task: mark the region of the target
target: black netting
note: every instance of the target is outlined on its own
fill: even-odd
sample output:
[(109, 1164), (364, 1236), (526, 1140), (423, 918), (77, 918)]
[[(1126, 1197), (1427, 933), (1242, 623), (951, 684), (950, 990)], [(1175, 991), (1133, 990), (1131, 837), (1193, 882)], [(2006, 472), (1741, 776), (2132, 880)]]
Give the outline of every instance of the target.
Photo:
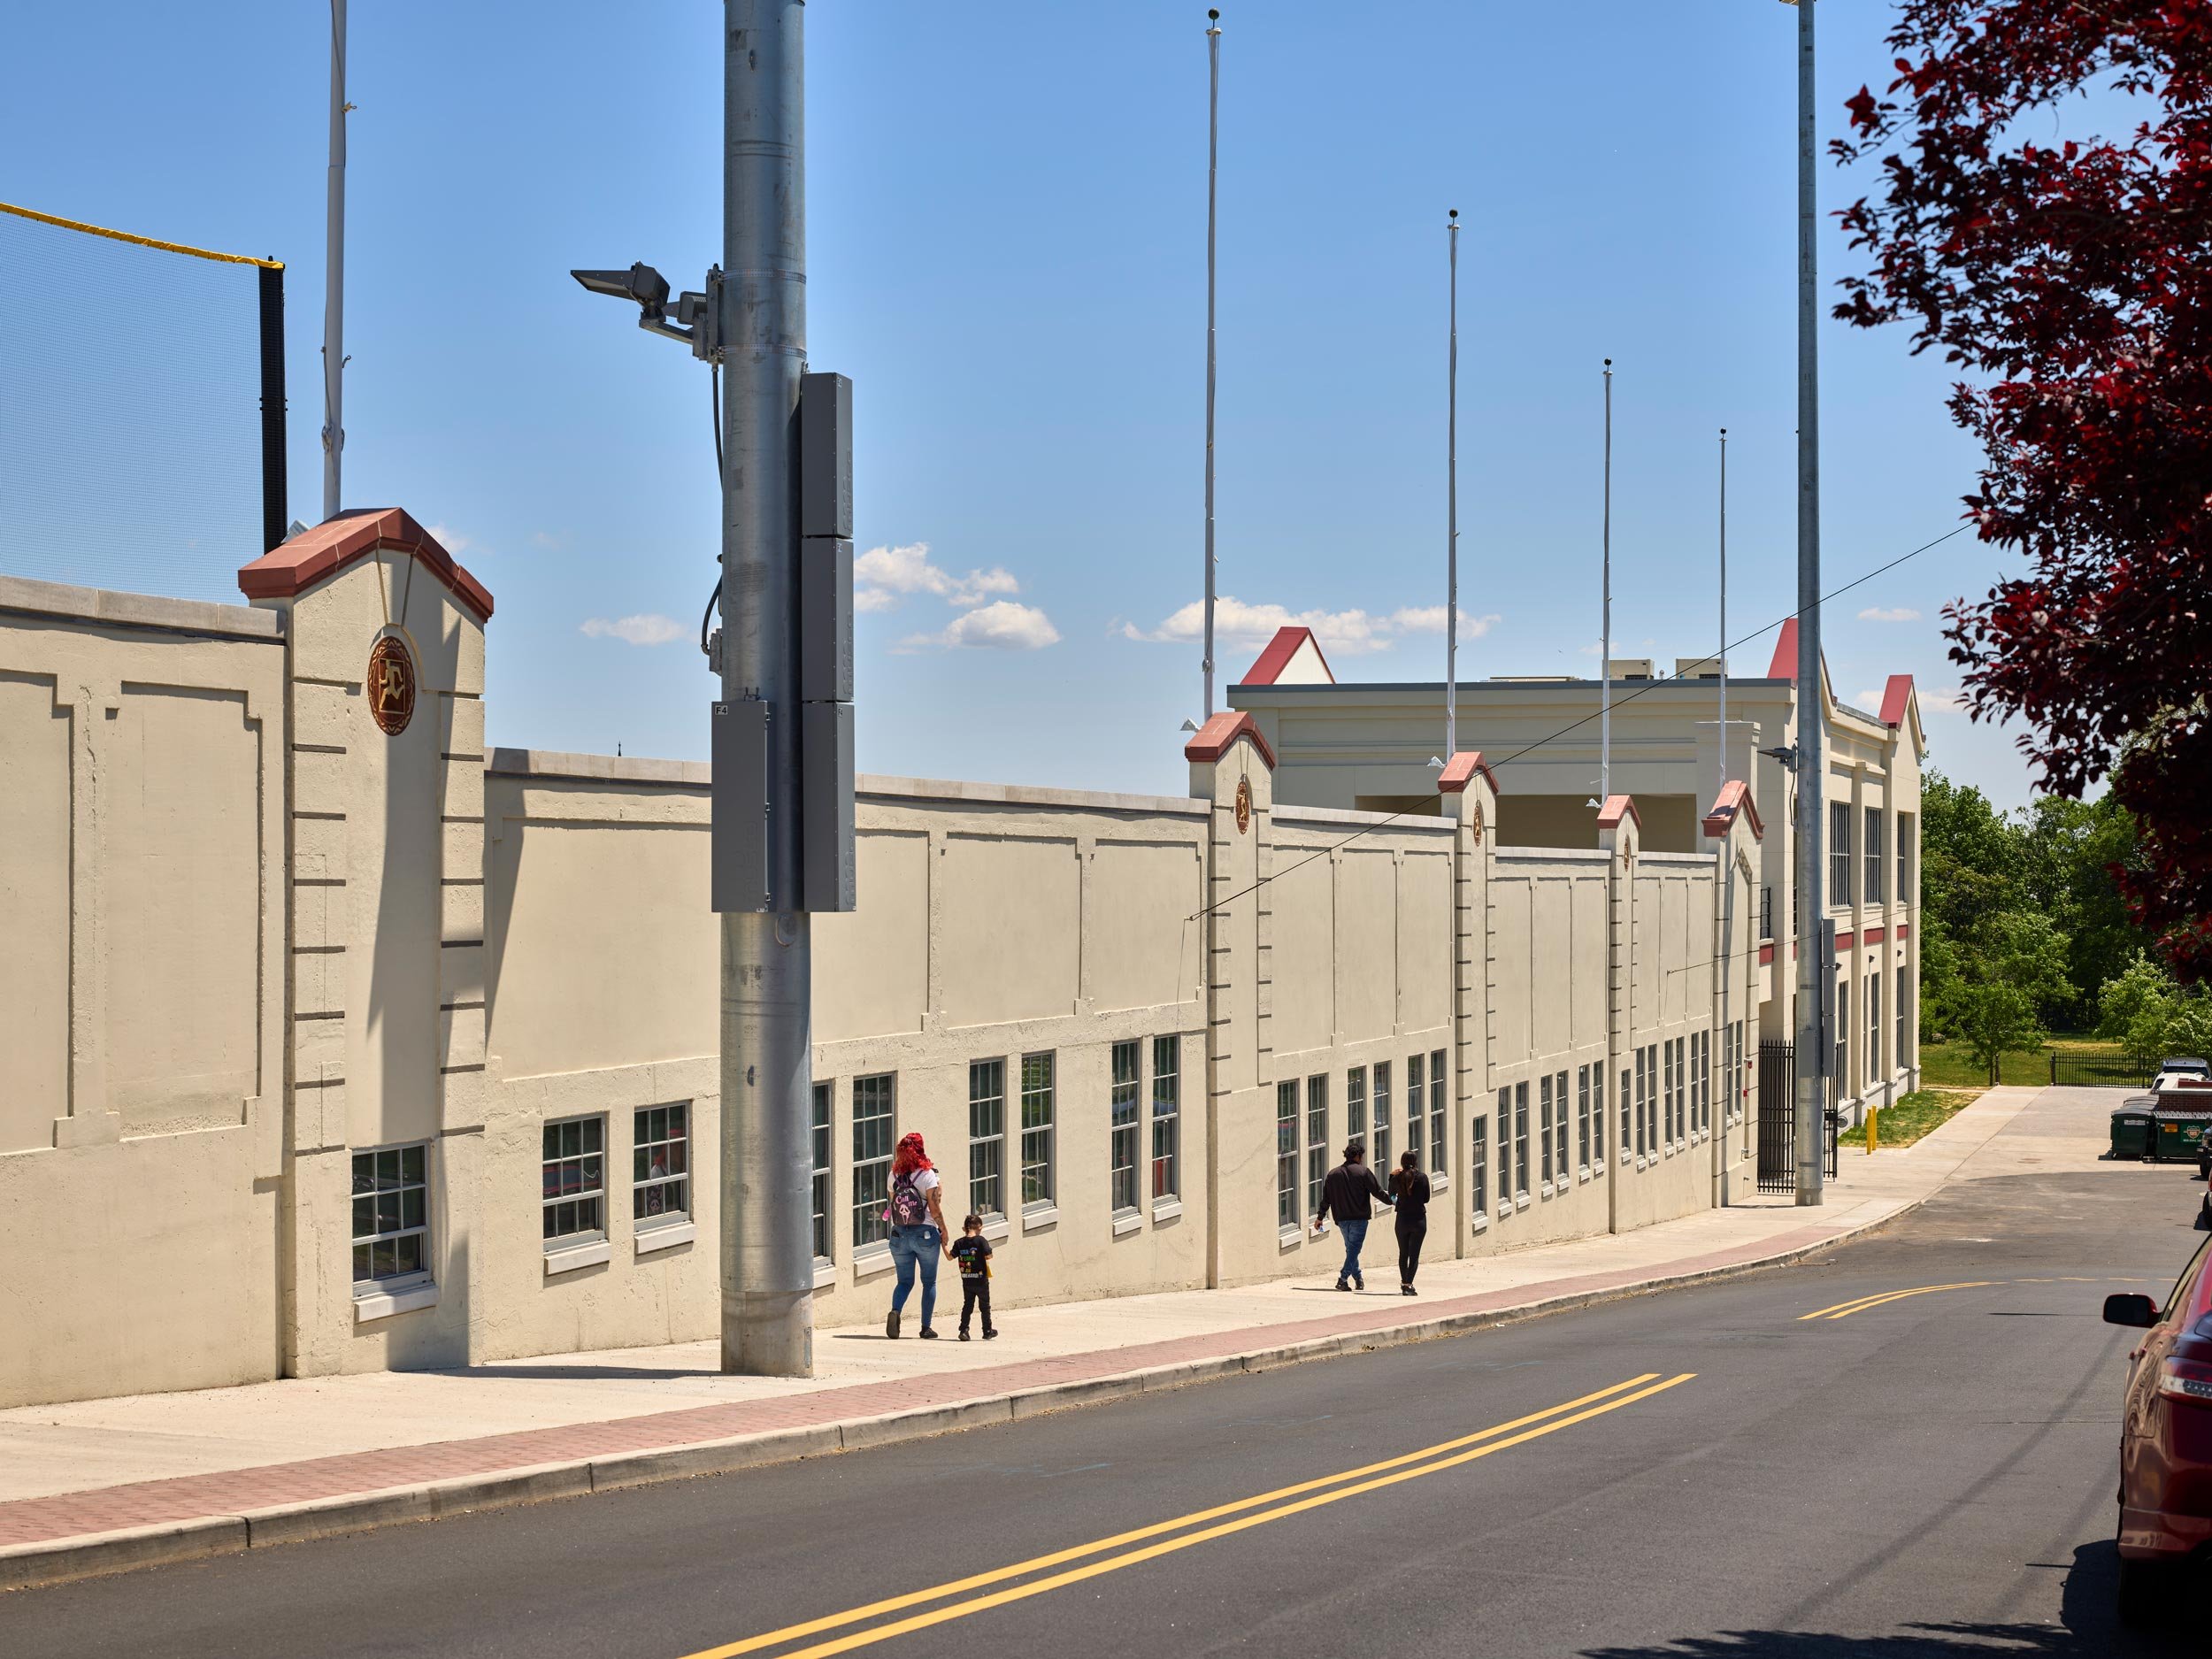
[(153, 249), (0, 212), (0, 573), (176, 597), (240, 603), (236, 569), (264, 551), (258, 268)]

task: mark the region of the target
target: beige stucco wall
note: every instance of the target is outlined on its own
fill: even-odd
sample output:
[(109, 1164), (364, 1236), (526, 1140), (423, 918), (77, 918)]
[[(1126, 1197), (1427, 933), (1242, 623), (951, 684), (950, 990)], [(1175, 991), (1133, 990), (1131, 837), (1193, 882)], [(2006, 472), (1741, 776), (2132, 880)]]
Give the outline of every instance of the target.
[(266, 1379), (280, 1368), (280, 1181), (282, 1111), (284, 645), (275, 619), (235, 607), (160, 602), (0, 578), (0, 1402), (24, 1403), (128, 1389), (189, 1387)]
[[(388, 547), (254, 608), (188, 607), (21, 586), (0, 588), (0, 912), (15, 949), (0, 971), (0, 1315), (29, 1336), (0, 1362), (0, 1397), (10, 1402), (270, 1376), (443, 1364), (708, 1336), (718, 1325), (718, 926), (706, 907), (709, 788), (698, 764), (484, 749), (484, 624), (409, 552)], [(891, 1264), (855, 1210), (855, 1079), (892, 1078), (895, 1131), (926, 1135), (957, 1216), (970, 1202), (971, 1065), (1005, 1064), (1004, 1213), (992, 1219), (1001, 1306), (1329, 1271), (1341, 1246), (1311, 1237), (1308, 1160), (1388, 1115), (1394, 1154), (1410, 1143), (1412, 1064), (1442, 1081), (1443, 1145), (1421, 1126), (1434, 1186), (1429, 1255), (1494, 1251), (1646, 1225), (1717, 1202), (1749, 1149), (1744, 1121), (1633, 1157), (1620, 1142), (1618, 1079), (1640, 1048), (1758, 1015), (1757, 890), (1774, 862), (1743, 816), (1681, 848), (1683, 792), (1574, 849), (1512, 846), (1512, 798), (1483, 772), (1417, 817), (1278, 803), (1276, 770), (1249, 733), (1192, 762), (1189, 796), (1158, 798), (871, 777), (857, 792), (859, 909), (814, 919), (813, 1075), (828, 1099), (827, 1233), (814, 1311), (825, 1327), (880, 1319)], [(351, 1266), (355, 1155), (403, 1145), (426, 1148), (431, 1263), (419, 1285), (357, 1286)], [(1606, 1074), (1605, 1156), (1500, 1196), (1497, 1091), (1530, 1084), (1533, 1166), (1536, 1082)], [(541, 1139), (548, 1123), (580, 1117), (604, 1122), (604, 1236), (545, 1248)], [(632, 1221), (636, 1113), (682, 1106), (694, 1153), (687, 1214)], [(1020, 1202), (1022, 1061), (1048, 1053), (1054, 1071), (1051, 1201)], [(1868, 803), (1917, 802), (1910, 741), (1870, 722), (1837, 764)], [(409, 640), (420, 680), (412, 723), (386, 736), (362, 695), (371, 645), (388, 631)], [(1111, 1188), (1113, 1055), (1139, 1045), (1138, 1202), (1118, 1210)], [(1178, 1191), (1156, 1196), (1149, 1179), (1156, 1045), (1165, 1041), (1179, 1079)], [(1298, 1087), (1289, 1226), (1278, 1183), (1278, 1085)], [(1642, 761), (1712, 745), (1643, 710)], [(1478, 1121), (1488, 1159), (1479, 1205), (1469, 1158)], [(1386, 1223), (1368, 1259), (1387, 1275)]]

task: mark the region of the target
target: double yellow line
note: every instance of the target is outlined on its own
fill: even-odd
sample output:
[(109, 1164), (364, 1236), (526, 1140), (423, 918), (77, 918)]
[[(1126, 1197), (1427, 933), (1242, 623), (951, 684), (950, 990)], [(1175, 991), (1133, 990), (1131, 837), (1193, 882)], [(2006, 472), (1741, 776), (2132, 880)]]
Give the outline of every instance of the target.
[[(1005, 1566), (693, 1653), (685, 1659), (730, 1659), (858, 1624), (868, 1626), (786, 1653), (780, 1659), (822, 1659), (1049, 1592), (1342, 1500), (1462, 1465), (1644, 1401), (1692, 1379), (1696, 1373), (1645, 1373), (1597, 1392), (1428, 1448), (1106, 1537)], [(906, 1610), (1002, 1584), (1007, 1586), (913, 1613)], [(902, 1613), (885, 1623), (868, 1622)]]
[(1997, 1281), (1966, 1281), (1959, 1283), (1923, 1286), (1873, 1294), (1837, 1304), (1799, 1317), (1800, 1322), (1822, 1319), (1841, 1319), (1853, 1314), (1909, 1297), (1941, 1292), (1987, 1286)]

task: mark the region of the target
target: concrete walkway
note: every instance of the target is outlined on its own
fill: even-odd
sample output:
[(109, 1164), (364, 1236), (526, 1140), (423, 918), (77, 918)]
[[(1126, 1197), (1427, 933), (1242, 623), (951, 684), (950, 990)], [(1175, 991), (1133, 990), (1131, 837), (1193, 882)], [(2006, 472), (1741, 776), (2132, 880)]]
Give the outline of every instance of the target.
[(2101, 1169), (2142, 1177), (2142, 1166), (2099, 1164), (2109, 1102), (2099, 1091), (1995, 1089), (1916, 1147), (1869, 1156), (1847, 1149), (1827, 1205), (1815, 1211), (1768, 1197), (1625, 1234), (1424, 1267), (1417, 1300), (1380, 1284), (1361, 1297), (1333, 1293), (1327, 1280), (1287, 1280), (1241, 1290), (1180, 1292), (1008, 1311), (999, 1341), (960, 1343), (941, 1305), (942, 1340), (888, 1342), (877, 1329), (818, 1333), (817, 1378), (803, 1382), (721, 1377), (712, 1342), (516, 1361), (450, 1371), (382, 1373), (0, 1410), (0, 1588), (457, 1512), (835, 1451), (1482, 1325), (1512, 1317), (1803, 1257), (1914, 1207), (1951, 1179)]

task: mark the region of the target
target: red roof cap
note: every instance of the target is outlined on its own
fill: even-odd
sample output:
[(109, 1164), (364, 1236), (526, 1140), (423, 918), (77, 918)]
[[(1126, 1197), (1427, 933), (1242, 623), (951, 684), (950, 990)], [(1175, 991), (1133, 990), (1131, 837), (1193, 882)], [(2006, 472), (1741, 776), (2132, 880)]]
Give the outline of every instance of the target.
[(1214, 762), (1223, 757), (1239, 736), (1248, 736), (1271, 772), (1276, 767), (1276, 758), (1250, 712), (1240, 710), (1223, 710), (1212, 716), (1186, 746), (1186, 758), (1194, 762)]
[(1767, 672), (1767, 679), (1795, 682), (1798, 651), (1798, 621), (1792, 617), (1781, 625), (1777, 645)]
[(1702, 820), (1703, 832), (1709, 837), (1718, 838), (1726, 834), (1739, 810), (1746, 814), (1755, 840), (1763, 840), (1763, 829), (1747, 781), (1732, 779), (1723, 786), (1711, 810)]
[(1498, 792), (1499, 787), (1494, 773), (1483, 759), (1479, 751), (1462, 751), (1453, 756), (1444, 767), (1438, 784), (1440, 794), (1455, 794), (1464, 792), (1477, 772), (1487, 780), (1494, 794)]
[(1629, 794), (1618, 794), (1608, 796), (1600, 812), (1597, 824), (1600, 830), (1617, 828), (1624, 818), (1632, 818), (1640, 831), (1640, 814)]
[(1318, 642), (1308, 627), (1286, 626), (1279, 629), (1240, 683), (1249, 685), (1271, 685), (1303, 643), (1312, 640), (1316, 653), (1333, 681), (1333, 670), (1329, 670)]
[(494, 610), (491, 594), (403, 509), (349, 510), (288, 540), (272, 551), (242, 567), (237, 577), (241, 590), (250, 598), (288, 598), (379, 548), (409, 553), (442, 582), (480, 622), (488, 622)]
[(1914, 678), (1909, 674), (1893, 674), (1887, 677), (1881, 705), (1880, 717), (1885, 725), (1893, 728), (1901, 726), (1914, 690)]

